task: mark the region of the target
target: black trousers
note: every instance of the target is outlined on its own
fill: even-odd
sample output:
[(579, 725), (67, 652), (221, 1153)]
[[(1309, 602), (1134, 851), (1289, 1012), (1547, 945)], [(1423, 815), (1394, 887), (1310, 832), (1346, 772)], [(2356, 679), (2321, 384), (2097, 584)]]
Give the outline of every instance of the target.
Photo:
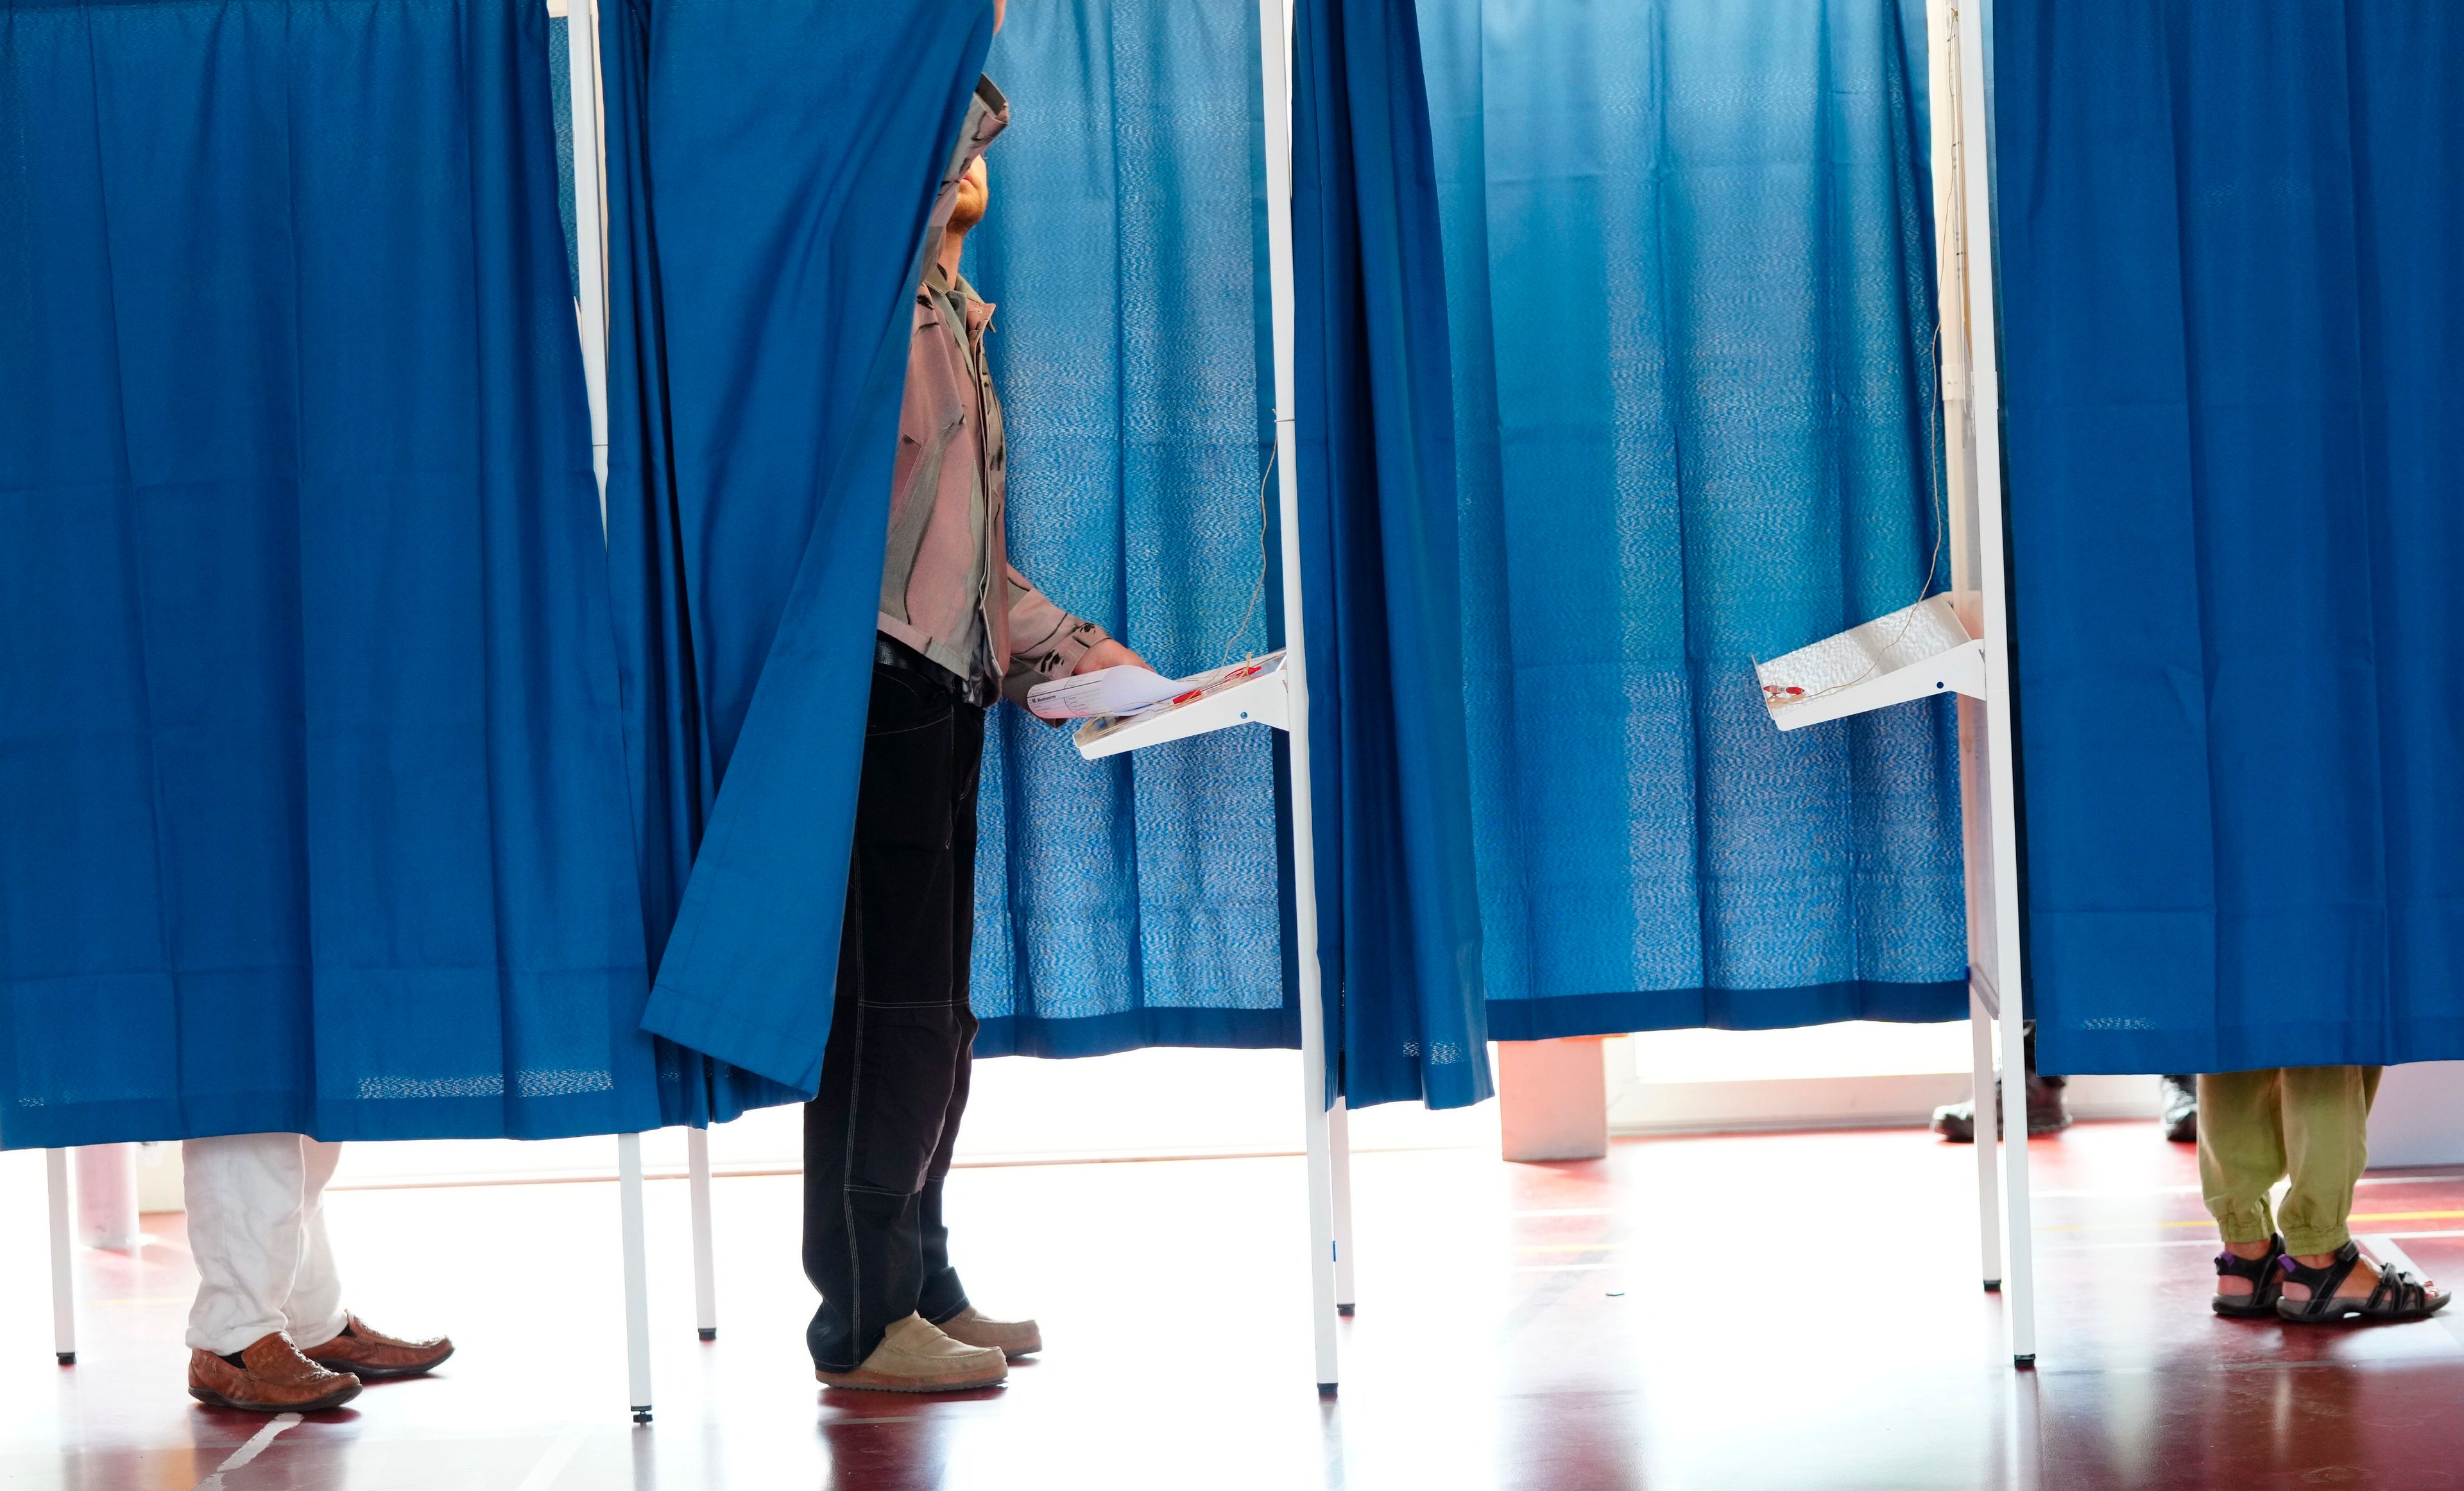
[(975, 1020), (969, 1005), (978, 785), (985, 713), (924, 673), (882, 664), (873, 674), (835, 1006), (817, 1097), (805, 1107), (803, 1265), (823, 1301), (807, 1333), (813, 1360), (824, 1370), (850, 1370), (875, 1348), (890, 1325), (913, 1312), (937, 1324), (962, 1311), (969, 1302), (949, 1259), (941, 1195), (967, 1094)]

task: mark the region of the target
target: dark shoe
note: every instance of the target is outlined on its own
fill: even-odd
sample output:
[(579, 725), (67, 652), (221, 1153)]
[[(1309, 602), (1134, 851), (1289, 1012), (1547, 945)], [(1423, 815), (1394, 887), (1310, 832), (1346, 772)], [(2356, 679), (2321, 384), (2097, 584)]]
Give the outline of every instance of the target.
[[(2065, 1095), (2066, 1078), (2032, 1076), (2028, 1080), (2028, 1133), (2033, 1137), (2057, 1133), (2070, 1127), (2073, 1121), (2067, 1111)], [(1975, 1137), (1974, 1105), (1971, 1100), (1939, 1107), (1933, 1113), (1931, 1131), (1952, 1143), (1972, 1143)], [(2000, 1084), (1997, 1080), (1995, 1127), (1998, 1132), (2000, 1120)]]
[(2216, 1255), (2215, 1266), (2218, 1277), (2239, 1277), (2251, 1281), (2254, 1292), (2247, 1295), (2229, 1295), (2219, 1292), (2211, 1297), (2212, 1311), (2219, 1316), (2240, 1319), (2275, 1318), (2284, 1278), (2279, 1261), (2285, 1255), (2281, 1236), (2270, 1236), (2268, 1253), (2260, 1259), (2243, 1259), (2227, 1250)]
[(341, 1334), (304, 1353), (310, 1360), (335, 1370), (352, 1373), (365, 1382), (425, 1375), (453, 1354), (454, 1347), (448, 1337), (409, 1341), (389, 1337), (368, 1327), (355, 1316), (348, 1316)]
[(2198, 1101), (2195, 1076), (2167, 1074), (2160, 1078), (2162, 1093), (2161, 1119), (2166, 1137), (2172, 1143), (2196, 1144)]
[[(1931, 1131), (1949, 1142), (1965, 1144), (1975, 1142), (1975, 1104), (1971, 1099), (1935, 1108), (1931, 1120)], [(1996, 1086), (1997, 1119), (1999, 1110), (1999, 1083)]]
[(209, 1405), (246, 1412), (312, 1414), (341, 1406), (360, 1393), (363, 1382), (354, 1374), (330, 1371), (302, 1356), (286, 1333), (265, 1335), (239, 1353), (237, 1362), (206, 1350), (192, 1348), (188, 1391), (191, 1396)]
[(2432, 1291), (2407, 1271), (2379, 1263), (2379, 1278), (2368, 1297), (2338, 1296), (2336, 1292), (2358, 1265), (2362, 1256), (2357, 1242), (2347, 1240), (2326, 1266), (2315, 1268), (2300, 1264), (2290, 1255), (2277, 1259), (2286, 1283), (2298, 1283), (2310, 1289), (2310, 1299), (2299, 1300), (2279, 1294), (2275, 1310), (2285, 1321), (2306, 1324), (2336, 1324), (2353, 1320), (2396, 1323), (2427, 1319), (2451, 1302), (2453, 1295)]

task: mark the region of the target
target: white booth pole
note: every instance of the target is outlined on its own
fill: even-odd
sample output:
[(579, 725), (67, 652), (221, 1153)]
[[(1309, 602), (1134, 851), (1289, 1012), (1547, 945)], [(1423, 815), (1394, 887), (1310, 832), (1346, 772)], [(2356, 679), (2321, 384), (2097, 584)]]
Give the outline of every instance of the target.
[(1331, 1165), (1332, 1242), (1334, 1261), (1336, 1313), (1347, 1318), (1354, 1314), (1356, 1299), (1353, 1232), (1353, 1207), (1347, 1101), (1337, 1097), (1328, 1113)]
[(75, 1263), (68, 1150), (56, 1148), (45, 1151), (49, 1235), (54, 1303), (55, 1344), (56, 1359), (61, 1367), (74, 1365), (77, 1357)]
[(647, 1425), (652, 1418), (650, 1360), (647, 1304), (648, 1281), (643, 1161), (640, 1132), (617, 1135), (620, 1177), (620, 1225), (626, 1313), (629, 1400), (634, 1422)]
[[(1982, 29), (1968, 0), (1928, 0), (1931, 153), (1936, 190), (1939, 353), (1951, 589), (1755, 667), (1774, 726), (1788, 731), (1943, 693), (1959, 695), (1963, 840), (1969, 916), (1969, 1009), (1982, 1274), (1987, 1290), (2007, 1289), (2011, 1349), (2016, 1366), (2035, 1361), (2025, 1097), (2025, 989), (2020, 956), (2016, 810), (1991, 210), (1991, 186)], [(2003, 1217), (1996, 1217), (1991, 1020), (1999, 1020), (2008, 1100), (2001, 1103)]]
[[(1782, 730), (1947, 691), (1960, 698), (1964, 835), (1971, 891), (1970, 1022), (1982, 1278), (1987, 1290), (2006, 1289), (2013, 1364), (2035, 1361), (2024, 1063), (2025, 994), (2020, 961), (2016, 812), (1991, 239), (1990, 135), (1982, 32), (1967, 0), (1930, 0), (1932, 158), (1936, 187), (1941, 372), (1954, 590), (1765, 667)], [(1340, 1102), (1328, 1111), (1309, 771), (1308, 706), (1293, 425), (1295, 337), (1290, 143), (1292, 40), (1285, 0), (1259, 0), (1265, 148), (1287, 658), (1282, 670), (1292, 780), (1292, 832), (1311, 1235), (1313, 1317), (1321, 1389), (1331, 1392), (1336, 1381), (1336, 1314), (1351, 1314), (1353, 1300), (1348, 1122)], [(2002, 1107), (2007, 1256), (1997, 1211), (1991, 1022), (1998, 1017), (2014, 1096)], [(1824, 687), (1788, 689), (1784, 669), (1793, 662)]]
[[(1299, 503), (1293, 415), (1296, 406), (1296, 300), (1292, 217), (1291, 96), (1289, 76), (1292, 41), (1284, 0), (1259, 0), (1274, 382), (1273, 427), (1281, 530), (1279, 556), (1285, 620), (1287, 714), (1291, 811), (1289, 850), (1293, 871), (1296, 989), (1302, 1037), (1302, 1079), (1309, 1234), (1310, 1302), (1316, 1378), (1321, 1393), (1333, 1394), (1339, 1382), (1337, 1333), (1338, 1302), (1349, 1304), (1349, 1290), (1337, 1291), (1336, 1269), (1350, 1264), (1338, 1248), (1335, 1193), (1338, 1166), (1327, 1091), (1326, 1040), (1319, 959), (1304, 608), (1300, 581)], [(1348, 1152), (1340, 1161), (1348, 1199)]]
[[(1983, 25), (1974, 0), (1932, 0), (1929, 10), (1942, 373), (1955, 589), (1975, 595), (1971, 625), (1981, 642), (1985, 675), (1981, 701), (1962, 701), (1961, 759), (1972, 932), (1971, 1014), (1981, 1247), (1987, 1288), (2006, 1283), (2009, 1345), (2015, 1366), (2035, 1362), (2033, 1246), (2027, 1135), (2025, 992), (2021, 958), (2013, 694), (2002, 469), (1990, 117)], [(1999, 1104), (2006, 1238), (1998, 1236), (1991, 1197), (1995, 1167), (1990, 1015), (1999, 1018), (2004, 1094)]]
[[(608, 440), (606, 380), (608, 322), (604, 86), (596, 0), (545, 0), (548, 15), (564, 19), (568, 45), (568, 78), (573, 163), (577, 318), (591, 429), (594, 467), (605, 531)], [(652, 1418), (644, 1173), (640, 1133), (618, 1134), (619, 1202), (629, 1405), (634, 1422), (648, 1424)], [(712, 1329), (706, 1150), (696, 1147), (693, 1192), (698, 1325)]]
[[(1981, 631), (1975, 505), (1963, 263), (1965, 253), (1960, 160), (1961, 122), (1956, 105), (1959, 63), (1950, 16), (1953, 0), (1931, 0), (1928, 16), (1931, 153), (1937, 242), (1939, 387), (1952, 592), (1963, 598), (1978, 596), (1979, 603), (1964, 621), (1971, 631)], [(1991, 800), (1988, 789), (1987, 723), (1982, 698), (1962, 697), (1958, 702), (1958, 734), (1969, 930), (1971, 1098), (1975, 1119), (1980, 1277), (1988, 1293), (2000, 1290), (2002, 1282), (1998, 1151), (1991, 1137), (1995, 1073), (1992, 1021), (1999, 1013), (1994, 981)]]
[(606, 371), (608, 334), (607, 238), (604, 87), (596, 0), (546, 0), (548, 14), (565, 19), (568, 42), (569, 113), (573, 144), (574, 212), (576, 252), (576, 306), (592, 437), (595, 474), (600, 491), (604, 536), (608, 443)]
[[(1970, 395), (1968, 439), (1972, 442), (1977, 544), (1987, 672), (1986, 701), (1995, 974), (2008, 1099), (2001, 1104), (2005, 1178), (2009, 1338), (2014, 1365), (2031, 1366), (2035, 1360), (2033, 1243), (2027, 1135), (2025, 1004), (2018, 883), (2015, 761), (2002, 467), (1990, 115), (1983, 25), (1973, 0), (1954, 0), (1948, 11), (1957, 50), (1956, 90), (1962, 141), (1959, 158), (1967, 252), (1962, 255)], [(1979, 1143), (1986, 1122), (1979, 1110)]]
[(711, 1190), (712, 1175), (708, 1129), (694, 1127), (687, 1131), (692, 1239), (695, 1290), (695, 1317), (698, 1339), (707, 1343), (717, 1336), (717, 1326)]

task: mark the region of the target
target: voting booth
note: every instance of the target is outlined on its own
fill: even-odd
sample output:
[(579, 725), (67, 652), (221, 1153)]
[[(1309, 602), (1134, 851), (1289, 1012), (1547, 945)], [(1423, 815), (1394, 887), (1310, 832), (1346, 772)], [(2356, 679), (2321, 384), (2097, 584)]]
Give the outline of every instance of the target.
[[(1507, 431), (1563, 404), (1447, 333), (1448, 303), (1396, 294), (1398, 282), (1451, 282), (1463, 296), (1507, 296), (1523, 267), (1467, 239), (1461, 133), (1429, 130), (1424, 73), (1458, 87), (1483, 42), (1455, 16), (1371, 0), (1302, 8), (1266, 0), (1189, 19), (1255, 45), (1239, 128), (1257, 142), (1255, 477), (1268, 501), (1226, 551), (1264, 625), (1221, 661), (1211, 636), (1179, 649), (1170, 694), (1107, 705), (1068, 733), (1022, 738), (1105, 772), (1212, 750), (1241, 751), (1259, 788), (1239, 808), (1276, 854), (1265, 886), (1271, 1005), (1120, 1010), (1089, 1020), (1089, 1051), (1155, 1041), (1298, 1045), (1317, 1384), (1338, 1384), (1337, 1322), (1354, 1297), (1345, 1140), (1347, 1100), (1465, 1104), (1489, 1095), (1485, 1040), (1693, 1023), (1797, 1023), (1872, 1014), (1942, 1020), (1967, 1000), (1947, 734), (1931, 692), (1982, 696), (1982, 724), (1964, 735), (1992, 787), (1969, 787), (1969, 861), (1991, 860), (1992, 947), (2016, 948), (2005, 826), (1982, 804), (2010, 801), (1991, 340), (1972, 347), (1966, 326), (1991, 323), (1991, 285), (1969, 279), (1964, 223), (1983, 220), (1984, 170), (1963, 171), (1958, 141), (1984, 135), (1978, 39), (1947, 6), (1932, 14), (1933, 157), (1945, 313), (1940, 364), (1903, 361), (1900, 398), (1938, 378), (1950, 491), (1926, 481), (1937, 437), (1917, 425), (1868, 472), (1892, 536), (1869, 589), (1919, 583), (1915, 606), (1754, 670), (1739, 656), (1665, 665), (1639, 631), (1617, 667), (1714, 701), (1665, 716), (1742, 778), (1801, 784), (1884, 776), (1797, 732), (1818, 713), (1874, 751), (1925, 761), (1893, 846), (1932, 897), (1891, 969), (1751, 966), (1715, 977), (1716, 949), (1676, 948), (1666, 965), (1587, 972), (1549, 962), (1558, 945), (1652, 943), (1618, 925), (1551, 932), (1515, 907), (1523, 861), (1609, 874), (1569, 903), (1615, 902), (1649, 866), (1595, 866), (1549, 847), (1576, 803), (1553, 804), (1508, 844), (1515, 732), (1551, 715), (1509, 699), (1640, 700), (1622, 727), (1569, 730), (1568, 740), (1647, 736), (1660, 683), (1600, 688), (1471, 645), (1465, 627), (1499, 609), (1584, 593), (1572, 569), (1604, 553), (1573, 524), (1521, 534), (1455, 531), (1459, 481), (1475, 525), (1503, 521), (1513, 483), (1566, 482), (1479, 444), (1489, 397)], [(553, 12), (566, 44), (573, 304), (587, 441), (604, 516), (623, 729), (593, 697), (596, 759), (627, 779), (567, 773), (556, 785), (601, 793), (601, 825), (633, 820), (645, 948), (610, 962), (656, 984), (603, 1083), (537, 1063), (460, 1087), (375, 1084), (370, 1094), (424, 1093), (625, 1106), (626, 1121), (549, 1116), (538, 1132), (628, 1129), (618, 1139), (632, 1411), (650, 1417), (640, 1128), (689, 1126), (698, 1330), (718, 1330), (706, 1125), (801, 1095), (827, 1012), (759, 1001), (829, 984), (836, 928), (775, 914), (775, 886), (828, 887), (842, 867), (856, 728), (845, 684), (862, 669), (882, 516), (870, 507), (897, 362), (885, 338), (912, 264), (899, 225), (926, 200), (940, 136), (990, 45), (989, 6), (764, 16), (781, 33), (757, 38), (727, 10), (617, 0)], [(2009, 1268), (1987, 1206), (1985, 1276), (2012, 1283), (2014, 1352), (2029, 1359), (2023, 1147), (2013, 1146)], [(1891, 84), (1878, 140), (1913, 119), (1895, 24), (1879, 11), (1838, 44)], [(1947, 512), (1953, 602), (1908, 567), (1938, 507)], [(2017, 1031), (2018, 981), (1989, 957), (1975, 995)], [(75, 1354), (67, 1242), (55, 1253), (61, 1359)], [(1929, 316), (1924, 275), (1901, 280), (1892, 316)], [(1856, 617), (1837, 595), (1791, 612), (1801, 644), (1807, 616)], [(1801, 910), (1784, 894), (1736, 912), (1782, 923)], [(1214, 490), (1229, 511), (1259, 495), (1246, 477)], [(834, 70), (823, 88), (760, 50)], [(1457, 411), (1453, 358), (1465, 361), (1472, 407)], [(529, 253), (544, 223), (533, 192), (522, 226)], [(664, 151), (708, 168), (651, 172)], [(1703, 922), (1698, 907), (1671, 904), (1671, 926)], [(872, 60), (893, 51), (913, 65), (891, 77)], [(55, 1217), (66, 1217), (64, 1167), (54, 1164)], [(1922, 219), (1882, 199), (1875, 221)]]
[[(1065, 681), (1046, 697), (1060, 729), (1007, 711), (990, 743), (976, 987), (985, 1054), (1076, 1056), (1167, 1043), (1297, 1050), (1317, 1384), (1331, 1391), (1354, 1283), (1344, 1134), (1353, 1106), (1485, 1099), (1489, 1041), (1967, 1016), (1979, 1099), (2036, 1015), (2049, 1067), (2085, 1073), (2464, 1056), (2464, 1009), (2449, 987), (2445, 656), (2456, 477), (2438, 442), (2464, 378), (2432, 295), (2458, 238), (2433, 101), (2458, 40), (2443, 11), (2305, 12), (2277, 28), (2003, 0), (1991, 40), (1976, 9), (1942, 1), (1569, 9), (1429, 0), (1022, 5), (1018, 205), (969, 248), (1005, 319), (993, 360), (1018, 419), (1015, 554), (1161, 669)], [(68, 1146), (274, 1129), (340, 1139), (618, 1135), (634, 1412), (649, 1416), (639, 1133), (689, 1128), (698, 1329), (718, 1329), (706, 1127), (810, 1091), (826, 1027), (857, 753), (914, 243), (957, 119), (995, 50), (990, 4), (291, 8), (280, 34), (206, 12), (36, 0), (12, 11), (30, 232), (0, 238), (24, 314), (1, 323), (11, 674), (0, 1141), (50, 1150), (59, 1356), (75, 1356)], [(1978, 1145), (1981, 1282), (2007, 1297), (2013, 1357), (2034, 1360), (2026, 1144)], [(2443, 1108), (2419, 1095), (2388, 1108), (2390, 1154), (2435, 1157)], [(2025, 724), (2032, 816), (2021, 860), (2016, 732)], [(369, 170), (368, 140), (420, 144)]]

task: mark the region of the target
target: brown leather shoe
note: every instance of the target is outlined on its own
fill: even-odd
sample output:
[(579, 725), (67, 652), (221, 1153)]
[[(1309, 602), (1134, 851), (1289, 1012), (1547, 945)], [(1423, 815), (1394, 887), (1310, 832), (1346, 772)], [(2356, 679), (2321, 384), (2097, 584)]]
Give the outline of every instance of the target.
[(192, 1348), (188, 1391), (191, 1396), (209, 1405), (247, 1412), (310, 1414), (338, 1407), (359, 1394), (363, 1385), (359, 1376), (327, 1370), (300, 1354), (287, 1333), (267, 1334), (242, 1350), (238, 1366), (214, 1353)]
[(352, 1373), (363, 1381), (388, 1380), (426, 1374), (453, 1354), (454, 1347), (448, 1337), (407, 1342), (376, 1331), (355, 1316), (347, 1316), (342, 1333), (304, 1353), (312, 1361), (335, 1370)]

